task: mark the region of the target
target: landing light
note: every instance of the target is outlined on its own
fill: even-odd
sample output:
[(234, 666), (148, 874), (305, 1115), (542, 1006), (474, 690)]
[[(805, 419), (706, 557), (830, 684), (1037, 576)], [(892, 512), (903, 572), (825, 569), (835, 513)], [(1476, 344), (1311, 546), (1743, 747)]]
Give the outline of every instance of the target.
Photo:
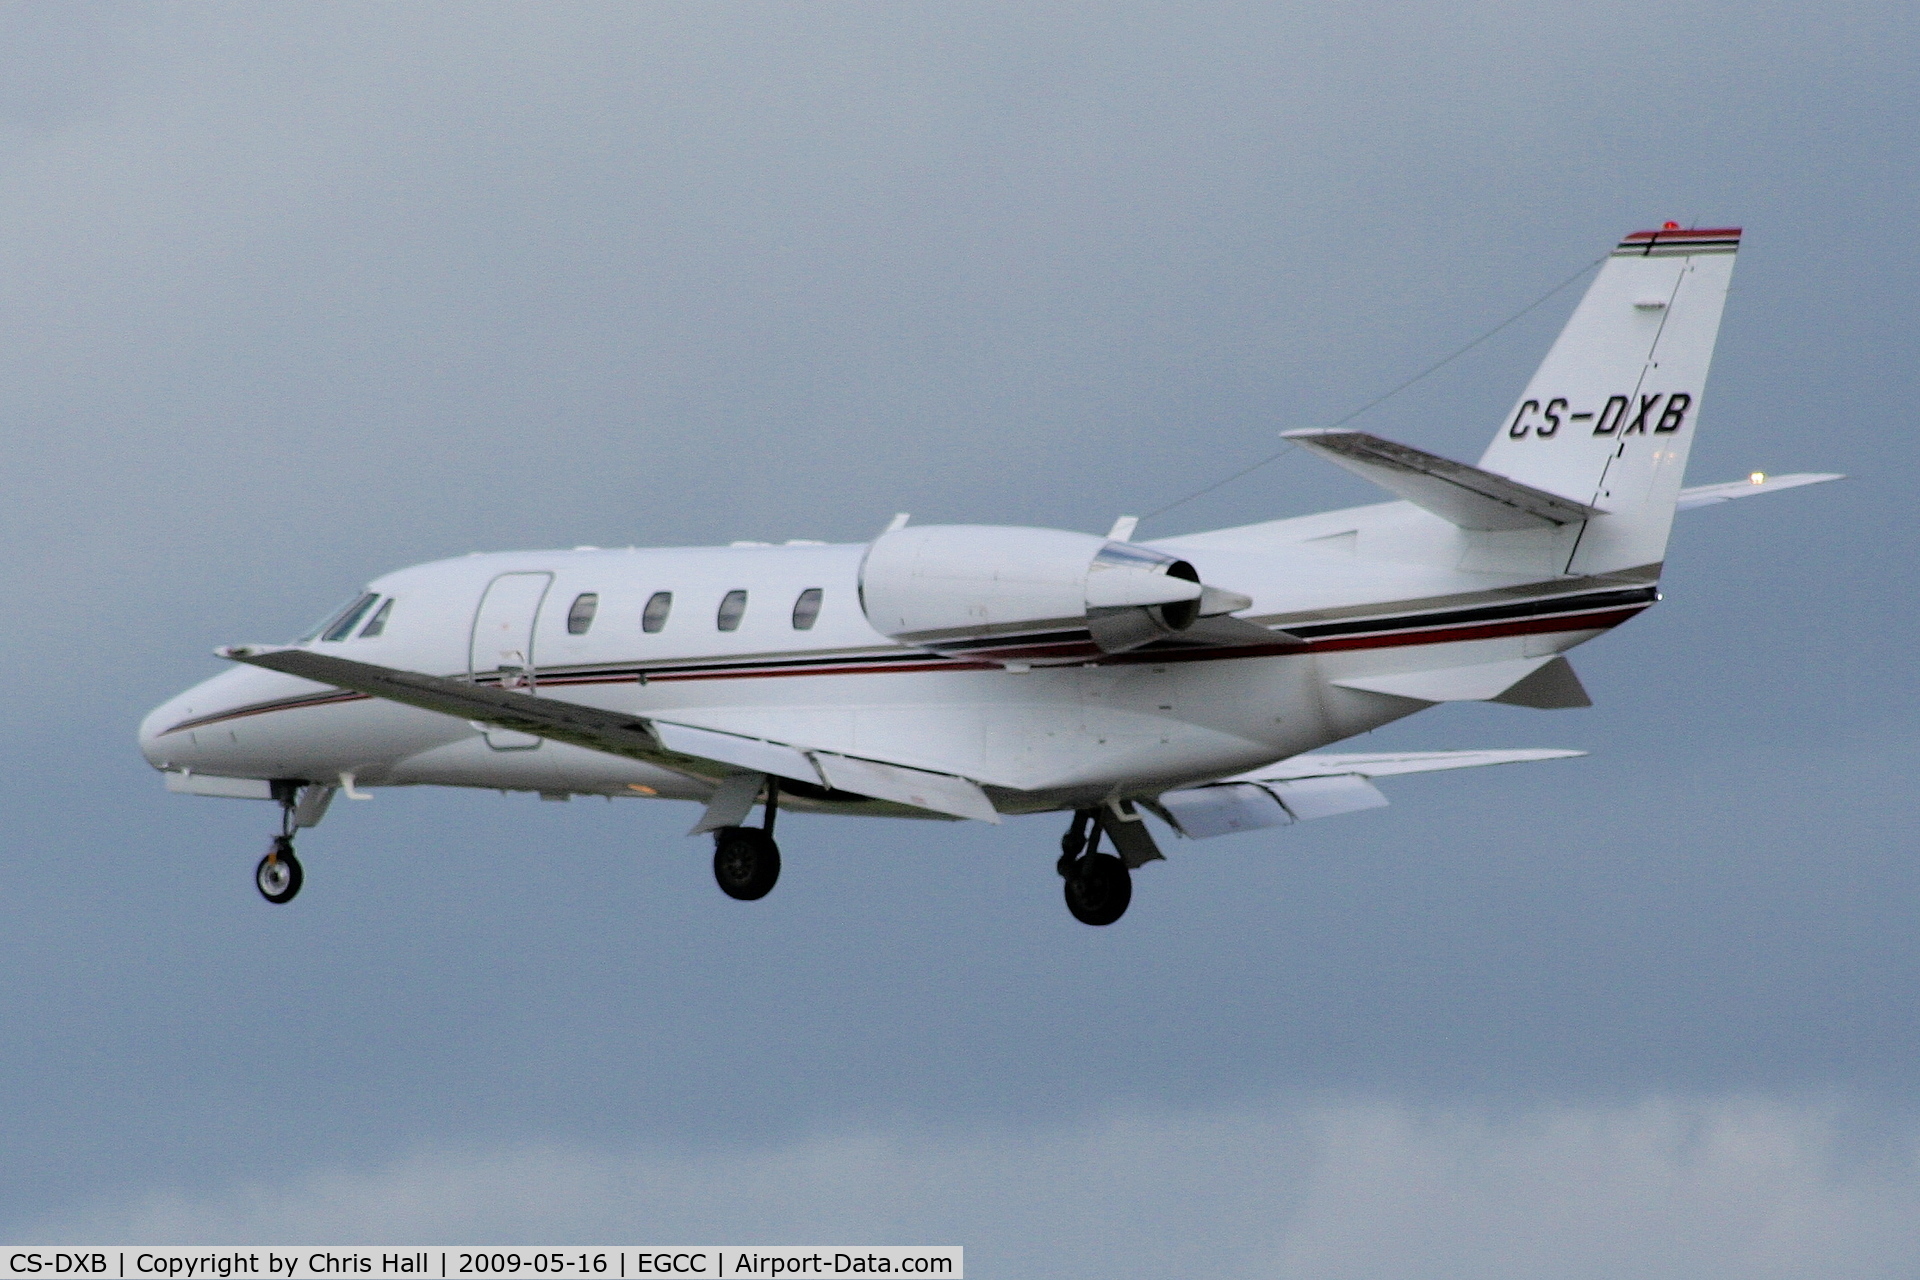
[(1750, 483), (1757, 485), (1764, 483), (1767, 478), (1765, 473), (1760, 471), (1755, 471), (1750, 474), (1749, 479)]

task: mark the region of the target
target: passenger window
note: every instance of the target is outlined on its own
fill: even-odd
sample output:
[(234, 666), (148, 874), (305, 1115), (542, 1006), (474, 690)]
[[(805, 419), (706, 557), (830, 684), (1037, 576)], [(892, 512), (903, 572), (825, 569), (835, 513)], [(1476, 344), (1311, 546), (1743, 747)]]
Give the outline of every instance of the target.
[(661, 591), (653, 594), (649, 599), (643, 612), (642, 621), (643, 632), (656, 633), (662, 631), (668, 620), (672, 605), (673, 597), (671, 592)]
[(597, 611), (598, 597), (596, 593), (583, 593), (576, 597), (567, 616), (567, 632), (571, 635), (584, 635), (589, 631)]
[(320, 637), (324, 641), (333, 642), (342, 640), (352, 633), (355, 626), (359, 624), (373, 604), (380, 598), (377, 594), (369, 593), (363, 595), (339, 615)]
[(822, 607), (823, 593), (822, 588), (810, 588), (803, 591), (796, 600), (792, 614), (792, 627), (797, 630), (810, 630), (814, 625)]
[(746, 610), (747, 594), (746, 590), (734, 590), (726, 593), (718, 609), (716, 621), (719, 630), (725, 632), (737, 631)]
[(359, 633), (359, 638), (369, 638), (381, 636), (384, 632), (394, 601), (390, 596), (380, 606), (371, 619)]

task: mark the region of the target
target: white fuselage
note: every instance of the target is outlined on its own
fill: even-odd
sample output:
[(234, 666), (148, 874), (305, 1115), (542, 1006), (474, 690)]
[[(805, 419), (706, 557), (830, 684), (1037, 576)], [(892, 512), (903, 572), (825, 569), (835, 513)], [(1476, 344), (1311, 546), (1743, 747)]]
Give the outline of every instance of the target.
[[(1365, 731), (1429, 704), (1331, 684), (1357, 673), (1461, 666), (1562, 651), (1629, 617), (1653, 599), (1649, 582), (1461, 569), (1454, 527), (1402, 502), (1149, 544), (1191, 560), (1206, 581), (1254, 598), (1241, 618), (1285, 631), (1271, 642), (1208, 647), (1174, 644), (1051, 666), (940, 655), (887, 638), (868, 623), (858, 593), (863, 544), (486, 553), (399, 570), (368, 585), (389, 607), (379, 635), (361, 636), (372, 607), (346, 636), (304, 642), (315, 650), (389, 668), (476, 680), (620, 712), (824, 747), (979, 779), (1002, 812), (1051, 810), (1162, 791), (1255, 768)], [(155, 767), (201, 775), (333, 782), (347, 776), (355, 786), (427, 785), (706, 800), (714, 781), (611, 754), (507, 732), (245, 665), (219, 674), (160, 706), (141, 725), (140, 747)], [(815, 589), (821, 604), (810, 628), (795, 626), (795, 602)], [(731, 592), (747, 593), (735, 630), (720, 629), (722, 606)], [(644, 630), (642, 616), (663, 591), (673, 598), (663, 625)], [(568, 621), (586, 595), (596, 597), (589, 624)], [(797, 807), (864, 810), (800, 797)], [(486, 610), (482, 599), (506, 576), (510, 580)]]

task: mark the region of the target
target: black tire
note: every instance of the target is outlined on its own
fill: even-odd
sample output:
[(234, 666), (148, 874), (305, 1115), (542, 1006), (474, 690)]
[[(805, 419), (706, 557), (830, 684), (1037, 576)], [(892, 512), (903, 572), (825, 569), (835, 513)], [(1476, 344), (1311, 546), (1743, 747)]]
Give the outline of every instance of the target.
[(737, 900), (749, 901), (763, 898), (774, 888), (780, 873), (780, 856), (776, 843), (759, 828), (721, 828), (715, 834), (714, 873), (716, 881), (724, 893)]
[(1120, 858), (1108, 854), (1097, 853), (1080, 858), (1073, 863), (1065, 878), (1064, 895), (1069, 912), (1082, 923), (1093, 926), (1110, 925), (1122, 917), (1130, 904), (1132, 886), (1130, 873)]
[(284, 904), (291, 901), (300, 891), (304, 879), (302, 866), (295, 856), (291, 842), (282, 837), (276, 839), (274, 849), (264, 856), (256, 867), (255, 878), (256, 888), (267, 901), (276, 904)]

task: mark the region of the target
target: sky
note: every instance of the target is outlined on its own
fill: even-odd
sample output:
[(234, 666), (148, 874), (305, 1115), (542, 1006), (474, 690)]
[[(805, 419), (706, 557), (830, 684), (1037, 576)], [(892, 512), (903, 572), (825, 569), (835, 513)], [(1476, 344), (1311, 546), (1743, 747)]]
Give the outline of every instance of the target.
[[(1920, 1246), (1920, 877), (1915, 865), (1912, 446), (1920, 13), (1896, 3), (715, 5), (61, 4), (0, 4), (0, 519), (20, 685), (0, 787), (0, 1236), (34, 1242), (963, 1243), (974, 1276), (1157, 1277), (1909, 1275)], [(1689, 481), (1814, 469), (1849, 479), (1681, 516), (1658, 609), (1575, 654), (1593, 709), (1446, 706), (1365, 737), (1357, 749), (1575, 746), (1582, 760), (1387, 782), (1391, 808), (1168, 850), (1112, 929), (1082, 928), (1060, 906), (1052, 817), (981, 826), (789, 817), (778, 892), (748, 907), (720, 896), (682, 806), (399, 790), (335, 809), (301, 844), (308, 885), (290, 909), (263, 905), (248, 877), (273, 828), (267, 805), (167, 795), (132, 742), (145, 710), (219, 668), (213, 645), (286, 639), (379, 572), (477, 549), (872, 537), (891, 517), (1099, 530), (1136, 513), (1148, 538), (1376, 500), (1364, 484), (1299, 452), (1182, 502), (1278, 450), (1278, 431), (1331, 424), (1530, 306), (1629, 231), (1666, 221), (1747, 227)], [(1579, 295), (1578, 281), (1353, 424), (1454, 458), (1475, 459)]]

